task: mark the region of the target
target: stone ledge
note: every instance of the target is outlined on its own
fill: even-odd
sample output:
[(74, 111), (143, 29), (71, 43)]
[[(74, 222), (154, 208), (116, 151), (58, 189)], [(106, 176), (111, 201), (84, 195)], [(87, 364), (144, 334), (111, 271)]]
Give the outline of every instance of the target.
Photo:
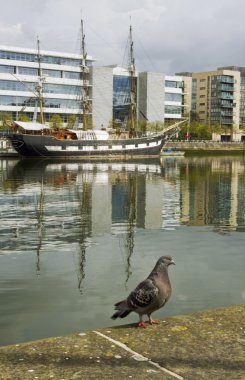
[(33, 342), (0, 347), (0, 379), (9, 380), (39, 379), (43, 380), (50, 379), (68, 380), (77, 379), (141, 379), (198, 379), (245, 379), (245, 362), (244, 358), (245, 332), (244, 322), (245, 318), (245, 305), (238, 305), (225, 308), (208, 310), (193, 314), (168, 318), (160, 321), (159, 325), (150, 326), (146, 329), (138, 328), (134, 325), (126, 325), (60, 337), (51, 338)]

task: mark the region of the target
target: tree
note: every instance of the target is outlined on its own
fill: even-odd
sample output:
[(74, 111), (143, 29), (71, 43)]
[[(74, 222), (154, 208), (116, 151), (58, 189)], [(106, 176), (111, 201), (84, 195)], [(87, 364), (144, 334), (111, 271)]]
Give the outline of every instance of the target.
[(20, 114), (19, 117), (19, 121), (28, 122), (30, 121), (30, 118), (25, 114)]
[(10, 123), (11, 123), (13, 119), (12, 120), (12, 115), (8, 113), (4, 112), (1, 112), (0, 115), (0, 119), (1, 129), (8, 129), (10, 127)]
[(159, 132), (164, 129), (164, 126), (166, 126), (163, 121), (157, 121), (153, 122), (147, 123), (147, 131), (154, 132)]
[(189, 136), (189, 139), (194, 140), (211, 140), (212, 138), (212, 132), (213, 132), (211, 127), (207, 125), (205, 125), (193, 120), (191, 123), (186, 122), (181, 128), (180, 132), (179, 133), (179, 137), (181, 140), (185, 140), (187, 135)]
[(76, 124), (76, 119), (77, 119), (76, 115), (70, 115), (68, 119), (67, 126), (67, 128), (74, 128), (75, 122)]
[[(42, 119), (40, 113), (37, 115), (37, 122), (42, 124)], [(45, 124), (45, 115), (43, 115), (44, 121)]]
[(50, 122), (50, 124), (52, 128), (61, 128), (63, 123), (61, 116), (57, 114), (55, 114), (51, 117)]
[(240, 128), (244, 133), (245, 131), (245, 124), (241, 124), (240, 127)]
[(112, 119), (109, 124), (109, 128), (116, 129), (120, 129), (121, 125), (121, 122), (116, 119)]
[(147, 121), (145, 120), (138, 120), (137, 123), (137, 129), (143, 133), (146, 133), (147, 129)]

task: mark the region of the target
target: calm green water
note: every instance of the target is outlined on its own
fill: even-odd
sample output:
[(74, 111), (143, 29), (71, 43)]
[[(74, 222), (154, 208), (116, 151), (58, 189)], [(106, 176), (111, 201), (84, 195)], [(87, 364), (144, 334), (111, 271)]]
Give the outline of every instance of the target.
[(173, 295), (167, 306), (154, 314), (158, 318), (197, 311), (208, 308), (244, 303), (245, 298), (244, 261), (245, 232), (245, 161), (242, 157), (185, 158), (164, 158), (160, 161), (138, 163), (100, 163), (31, 161), (7, 159), (0, 162), (0, 345), (9, 344), (124, 323), (137, 322), (137, 314), (132, 314), (124, 320), (112, 321), (113, 304), (122, 299), (142, 280), (146, 277), (159, 257), (165, 254), (172, 255), (177, 265), (170, 268), (170, 276), (173, 287)]

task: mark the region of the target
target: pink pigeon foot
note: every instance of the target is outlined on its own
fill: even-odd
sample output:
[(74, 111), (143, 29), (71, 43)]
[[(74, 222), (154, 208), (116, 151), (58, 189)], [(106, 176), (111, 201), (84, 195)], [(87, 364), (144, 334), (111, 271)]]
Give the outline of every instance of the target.
[(147, 326), (145, 322), (141, 321), (138, 323), (138, 327), (148, 328), (147, 327)]
[(150, 319), (149, 322), (151, 324), (159, 324), (159, 321), (158, 320)]

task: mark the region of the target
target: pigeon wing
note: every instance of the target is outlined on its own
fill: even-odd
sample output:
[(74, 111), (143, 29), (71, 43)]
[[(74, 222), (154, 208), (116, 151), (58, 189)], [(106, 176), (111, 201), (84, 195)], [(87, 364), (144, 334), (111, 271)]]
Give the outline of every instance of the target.
[(137, 286), (134, 291), (131, 292), (127, 299), (127, 303), (130, 308), (132, 309), (145, 308), (149, 306), (155, 298), (156, 297), (158, 296), (159, 290), (151, 279), (146, 279)]

